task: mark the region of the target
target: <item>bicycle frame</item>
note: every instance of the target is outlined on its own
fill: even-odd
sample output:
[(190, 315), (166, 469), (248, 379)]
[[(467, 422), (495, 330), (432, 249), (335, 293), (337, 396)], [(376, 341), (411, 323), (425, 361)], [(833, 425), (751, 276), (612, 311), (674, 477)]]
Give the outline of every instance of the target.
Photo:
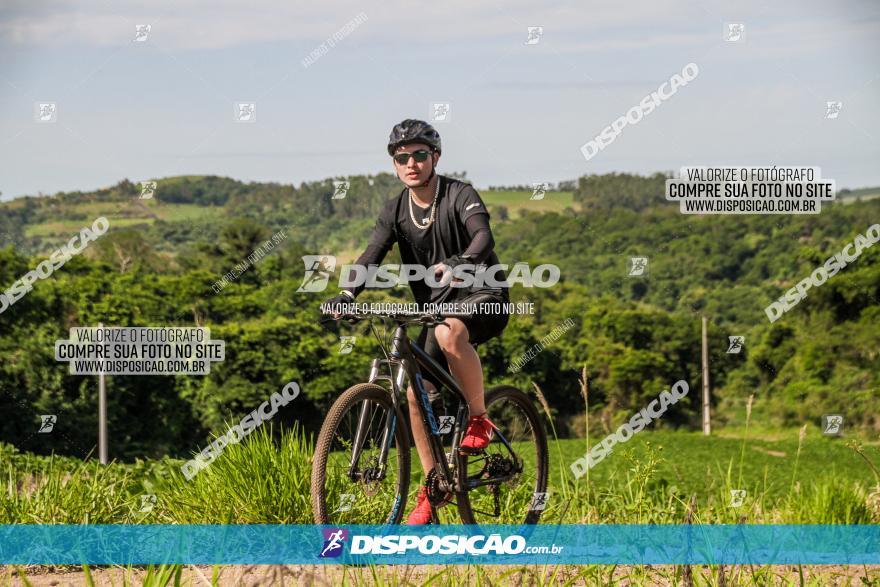
[[(381, 379), (387, 380), (391, 386), (392, 402), (395, 408), (385, 425), (379, 459), (380, 473), (384, 477), (388, 454), (394, 434), (397, 410), (401, 408), (401, 393), (409, 381), (414, 389), (418, 412), (426, 430), (436, 471), (443, 491), (462, 492), (485, 484), (497, 482), (503, 478), (468, 481), (462, 476), (453, 477), (443, 445), (436, 418), (431, 407), (427, 391), (423, 383), (422, 372), (426, 372), (459, 399), (459, 404), (452, 436), (452, 455), (457, 452), (465, 431), (462, 425), (467, 422), (468, 408), (464, 395), (454, 377), (407, 336), (407, 323), (398, 324), (394, 332), (389, 359), (373, 359), (368, 381), (372, 383)], [(348, 476), (353, 477), (360, 458), (367, 422), (367, 403), (361, 406)], [(516, 454), (507, 440), (499, 430), (495, 432), (512, 456)], [(380, 374), (380, 365), (387, 365), (389, 375)], [(396, 375), (392, 376), (394, 365), (398, 365)]]

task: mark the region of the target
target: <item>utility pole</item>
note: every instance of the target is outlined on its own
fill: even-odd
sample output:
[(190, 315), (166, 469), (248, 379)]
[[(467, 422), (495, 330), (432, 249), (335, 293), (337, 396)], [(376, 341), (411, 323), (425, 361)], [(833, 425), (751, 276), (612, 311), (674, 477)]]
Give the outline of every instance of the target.
[[(100, 463), (105, 466), (108, 462), (107, 445), (107, 413), (106, 398), (105, 375), (103, 370), (98, 374), (99, 380), (98, 417), (98, 450)], [(99, 328), (103, 328), (103, 324), (99, 323)]]
[(703, 434), (708, 436), (711, 432), (710, 413), (709, 365), (708, 360), (707, 325), (707, 318), (702, 315), (702, 382), (703, 386), (702, 395), (702, 424)]

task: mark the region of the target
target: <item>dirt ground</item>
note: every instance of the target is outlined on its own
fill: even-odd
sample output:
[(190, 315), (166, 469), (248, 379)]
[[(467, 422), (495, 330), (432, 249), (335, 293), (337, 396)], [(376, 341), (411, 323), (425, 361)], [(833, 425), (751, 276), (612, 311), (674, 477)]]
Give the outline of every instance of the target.
[[(683, 569), (670, 566), (644, 567), (622, 566), (601, 568), (586, 575), (586, 568), (574, 565), (517, 567), (513, 566), (456, 567), (403, 565), (368, 568), (343, 567), (331, 565), (230, 565), (217, 567), (216, 583), (212, 583), (213, 567), (187, 565), (182, 568), (180, 585), (197, 587), (214, 585), (251, 587), (277, 585), (291, 586), (386, 585), (453, 585), (460, 587), (502, 585), (640, 585), (663, 587), (688, 584), (682, 573)], [(865, 567), (849, 566), (815, 566), (809, 567), (773, 566), (754, 569), (747, 567), (725, 567), (723, 580), (719, 580), (718, 567), (693, 566), (691, 570), (694, 577), (693, 585), (795, 585), (880, 587), (880, 566)], [(89, 585), (85, 571), (40, 567), (8, 567), (0, 567), (0, 586), (64, 587)], [(102, 587), (144, 584), (147, 569), (113, 567), (91, 569), (93, 585)], [(176, 585), (172, 576), (168, 581), (149, 582), (150, 585)], [(19, 572), (24, 574), (26, 581), (20, 577)]]

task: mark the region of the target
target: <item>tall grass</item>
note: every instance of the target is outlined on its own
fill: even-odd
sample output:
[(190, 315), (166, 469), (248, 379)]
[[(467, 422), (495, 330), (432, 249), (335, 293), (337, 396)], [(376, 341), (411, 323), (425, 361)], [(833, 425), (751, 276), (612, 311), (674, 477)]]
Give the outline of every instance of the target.
[(798, 446), (793, 470), (791, 483), (790, 488), (790, 494), (794, 491), (796, 478), (797, 478), (797, 472), (804, 440), (805, 440), (807, 427), (805, 424), (799, 431), (798, 442)]
[[(539, 386), (533, 382), (534, 387), (541, 406), (545, 413), (550, 426), (553, 437), (553, 442), (558, 456), (557, 461), (561, 478), (565, 478), (564, 461), (559, 443), (559, 439), (556, 430), (553, 417), (548, 403)], [(561, 490), (563, 495), (563, 499), (569, 499), (567, 484), (562, 483)], [(548, 451), (549, 449), (549, 441), (548, 443)]]
[[(180, 472), (181, 461), (168, 459), (102, 466), (93, 461), (25, 455), (0, 444), (0, 523), (123, 523), (270, 523), (309, 524), (312, 520), (309, 485), (314, 444), (298, 426), (275, 435), (269, 426), (258, 428), (240, 443), (228, 445), (214, 462), (188, 482)], [(680, 452), (671, 455), (653, 440), (673, 437), (675, 433), (644, 432), (638, 441), (618, 446), (601, 462), (602, 471), (575, 481), (568, 467), (585, 446), (580, 440), (559, 440), (550, 406), (538, 385), (534, 387), (552, 435), (550, 484), (551, 501), (542, 519), (546, 523), (682, 523), (702, 467), (706, 472), (693, 518), (700, 523), (776, 523), (786, 521), (801, 523), (880, 523), (880, 473), (865, 447), (853, 446), (878, 483), (873, 491), (839, 471), (819, 476), (814, 453), (832, 446), (827, 438), (806, 442), (805, 429), (800, 430), (791, 478), (783, 480), (773, 467), (751, 473), (747, 482), (744, 467), (748, 446), (757, 442), (750, 437), (751, 401), (746, 405), (746, 434), (725, 467), (719, 459), (687, 463)], [(747, 496), (741, 507), (730, 507), (730, 489), (747, 489)], [(585, 411), (589, 413), (589, 390), (586, 369), (579, 380)], [(150, 511), (141, 511), (141, 495), (155, 493), (157, 503)], [(810, 483), (798, 483), (802, 459), (809, 459)], [(712, 447), (725, 441), (694, 436), (694, 443)], [(517, 523), (521, 520), (506, 518), (507, 513), (522, 509), (506, 506), (498, 523)], [(674, 482), (666, 472), (671, 468), (679, 480)], [(780, 485), (788, 487), (788, 493), (780, 493)], [(691, 481), (688, 489), (683, 474)]]
[[(93, 461), (70, 466), (48, 457), (43, 471), (22, 473), (9, 466), (0, 478), (0, 523), (312, 523), (309, 488), (312, 442), (297, 429), (287, 431), (277, 441), (267, 429), (258, 429), (240, 444), (230, 446), (206, 469), (188, 482), (179, 471), (180, 461), (101, 466)], [(619, 446), (600, 466), (612, 467), (610, 476), (600, 482), (572, 479), (564, 459), (557, 475), (550, 476), (551, 502), (542, 520), (546, 523), (682, 523), (690, 495), (678, 483), (668, 481), (660, 471), (669, 464), (667, 451), (650, 439), (641, 449)], [(772, 491), (775, 480), (769, 467), (762, 478), (747, 484), (738, 482), (734, 456), (724, 470), (720, 464), (706, 476), (707, 491), (698, 502), (694, 516), (699, 523), (736, 523), (742, 519), (750, 523), (880, 523), (880, 494), (843, 475), (814, 478), (781, 496)], [(557, 461), (583, 449), (581, 441), (556, 440), (551, 459)], [(730, 508), (730, 489), (748, 489), (746, 500), (740, 508)], [(151, 511), (140, 511), (142, 494), (154, 493), (158, 499)], [(801, 458), (809, 454), (809, 444), (803, 442)], [(498, 523), (517, 523), (502, 517)]]
[(71, 469), (54, 457), (48, 457), (42, 472), (19, 474), (10, 462), (3, 473), (3, 484), (0, 489), (0, 523), (61, 524), (105, 524), (119, 521), (132, 522), (131, 512), (134, 501), (131, 492), (135, 484), (131, 469), (113, 464), (104, 468), (93, 461), (79, 462)]
[(312, 523), (310, 500), (311, 459), (314, 451), (314, 444), (295, 426), (288, 434), (282, 434), (280, 444), (274, 440), (270, 427), (259, 427), (241, 443), (228, 445), (221, 456), (189, 481), (179, 474), (172, 475), (159, 486), (159, 521), (173, 523), (269, 523), (302, 524)]
[[(585, 407), (585, 416), (584, 420), (585, 432), (585, 454), (589, 454), (590, 450), (590, 425), (589, 402), (589, 382), (587, 368), (585, 364), (582, 368), (581, 377), (579, 381), (581, 395), (584, 401)], [(587, 469), (585, 482), (589, 485), (589, 469)]]
[(741, 485), (745, 451), (751, 419), (752, 408), (754, 399), (754, 394), (750, 394), (747, 400), (746, 409), (746, 422), (741, 447), (738, 478), (737, 485)]
[(17, 567), (8, 572), (19, 580), (6, 579), (0, 566), (0, 587), (11, 585), (110, 585), (157, 587), (224, 587), (228, 585), (271, 585), (297, 587), (301, 585), (380, 586), (480, 587), (484, 585), (501, 587), (612, 586), (649, 587), (683, 585), (722, 587), (779, 585), (821, 587), (832, 585), (860, 585), (867, 587), (880, 585), (880, 570), (866, 567), (790, 566), (693, 566), (687, 574), (683, 572), (686, 567), (644, 565), (562, 565), (549, 563), (532, 565), (384, 566), (371, 565), (358, 567), (261, 565), (257, 566), (214, 566), (212, 571), (191, 565), (163, 565), (144, 568), (128, 567), (105, 569), (84, 567), (77, 573), (51, 577), (30, 576), (35, 582), (29, 581), (25, 568)]
[[(170, 460), (101, 466), (93, 461), (23, 455), (0, 445), (0, 456), (5, 456), (0, 474), (0, 523), (311, 523), (309, 484), (313, 442), (296, 427), (275, 437), (269, 427), (260, 427), (239, 444), (227, 446), (221, 456), (189, 482), (180, 474), (181, 461)], [(613, 473), (601, 482), (572, 479), (565, 460), (566, 446), (579, 455), (584, 446), (580, 440), (560, 440), (551, 424), (558, 476), (551, 481), (550, 492), (564, 497), (552, 502), (543, 519), (545, 523), (608, 523), (681, 524), (687, 519), (703, 524), (732, 523), (782, 523), (863, 524), (880, 522), (880, 473), (868, 449), (854, 442), (850, 445), (879, 484), (873, 492), (843, 475), (812, 478), (810, 483), (799, 483), (800, 465), (823, 440), (806, 442), (806, 429), (800, 429), (791, 479), (779, 480), (767, 467), (762, 478), (745, 485), (744, 464), (750, 440), (744, 438), (724, 469), (720, 463), (706, 475), (707, 495), (688, 513), (691, 497), (659, 474), (670, 458), (680, 459), (649, 440), (641, 451), (626, 445), (618, 446), (601, 466), (613, 466)], [(410, 585), (454, 586), (471, 585), (626, 585), (641, 586), (690, 584), (683, 580), (684, 567), (586, 566), (545, 564), (516, 567), (482, 567), (468, 566), (409, 570), (401, 577), (399, 567), (313, 568), (266, 567), (258, 571), (269, 584)], [(752, 567), (690, 567), (692, 585), (748, 585), (793, 584), (805, 585), (850, 584), (880, 585), (878, 571), (842, 571), (826, 568), (756, 566)], [(122, 585), (170, 586), (239, 584), (247, 567), (214, 567), (212, 572), (177, 564), (123, 569)], [(0, 568), (0, 587), (9, 584), (31, 585), (25, 569), (16, 567), (5, 579)], [(105, 584), (107, 570), (83, 568), (81, 584)], [(730, 488), (747, 488), (748, 495), (741, 508), (730, 507)], [(141, 494), (155, 492), (158, 502), (150, 512), (139, 512)], [(771, 486), (788, 484), (788, 494), (771, 498)], [(543, 412), (552, 424), (550, 407), (536, 385)], [(582, 393), (588, 411), (588, 390), (583, 372)], [(748, 438), (751, 401), (746, 416)]]

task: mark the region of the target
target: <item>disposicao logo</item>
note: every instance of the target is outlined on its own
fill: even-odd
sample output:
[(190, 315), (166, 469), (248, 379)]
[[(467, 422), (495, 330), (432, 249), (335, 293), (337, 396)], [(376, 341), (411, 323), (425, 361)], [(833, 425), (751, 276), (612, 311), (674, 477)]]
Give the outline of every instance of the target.
[[(540, 264), (533, 269), (524, 261), (511, 266), (507, 264), (472, 264), (464, 263), (457, 265), (440, 277), (435, 273), (440, 263), (429, 266), (418, 264), (388, 264), (367, 266), (354, 264), (342, 265), (338, 286), (342, 288), (365, 286), (371, 288), (390, 288), (407, 284), (412, 281), (424, 281), (429, 287), (436, 288), (443, 287), (468, 288), (473, 286), (506, 287), (517, 284), (527, 287), (548, 288), (558, 284), (561, 274), (559, 267), (553, 264)], [(297, 292), (320, 292), (326, 289), (336, 266), (336, 257), (331, 255), (306, 255), (302, 257), (306, 269), (303, 281)], [(510, 274), (499, 279), (498, 273), (510, 270)]]
[(355, 555), (366, 554), (382, 555), (397, 554), (407, 554), (411, 549), (422, 555), (450, 555), (454, 554), (481, 555), (493, 554), (498, 555), (512, 555), (535, 552), (550, 553), (552, 546), (527, 547), (525, 537), (517, 535), (512, 535), (505, 538), (498, 534), (490, 534), (489, 536), (481, 535), (468, 536), (458, 535), (446, 535), (442, 536), (432, 535), (420, 536), (406, 535), (366, 536), (357, 535), (352, 538), (351, 553)]
[(348, 530), (340, 528), (323, 529), (324, 543), (319, 558), (339, 557), (343, 551), (344, 543), (349, 542), (350, 555), (466, 555), (473, 556), (488, 555), (553, 554), (561, 553), (564, 547), (555, 545), (528, 546), (525, 537), (516, 534), (505, 537), (498, 534), (463, 536), (465, 535), (427, 535), (423, 536), (409, 535), (349, 535)]

